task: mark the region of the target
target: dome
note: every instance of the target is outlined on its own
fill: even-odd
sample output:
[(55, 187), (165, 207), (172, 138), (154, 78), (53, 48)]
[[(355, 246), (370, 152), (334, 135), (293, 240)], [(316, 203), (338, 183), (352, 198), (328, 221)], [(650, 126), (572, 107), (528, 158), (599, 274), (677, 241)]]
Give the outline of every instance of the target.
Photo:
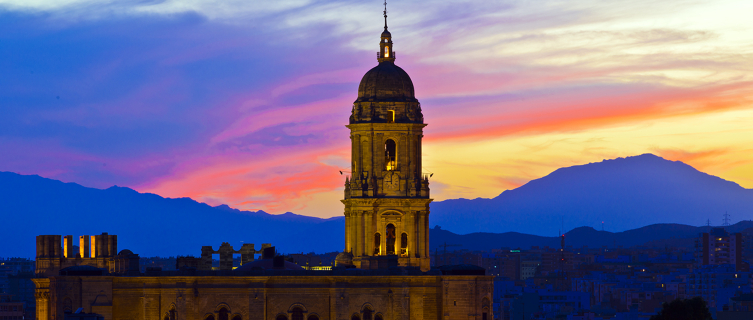
[(391, 61), (383, 61), (366, 73), (363, 77), (360, 83), (356, 102), (369, 101), (373, 98), (373, 101), (415, 101), (414, 90), (413, 84), (408, 74), (401, 68), (397, 66)]
[(335, 263), (336, 266), (352, 266), (352, 262), (353, 256), (351, 253), (347, 252), (341, 252), (336, 256)]

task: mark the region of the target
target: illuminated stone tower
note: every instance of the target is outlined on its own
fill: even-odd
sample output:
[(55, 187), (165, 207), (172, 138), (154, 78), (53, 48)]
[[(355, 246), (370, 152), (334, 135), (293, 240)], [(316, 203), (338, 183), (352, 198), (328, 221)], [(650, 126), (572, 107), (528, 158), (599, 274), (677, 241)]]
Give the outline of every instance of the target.
[(362, 78), (349, 122), (350, 136), (352, 143), (351, 167), (352, 177), (346, 177), (344, 197), (346, 223), (345, 242), (345, 252), (352, 254), (352, 264), (359, 268), (371, 269), (388, 264), (396, 258), (399, 266), (418, 266), (424, 271), (430, 269), (429, 250), (429, 204), (432, 200), (429, 196), (428, 176), (422, 174), (422, 142), (424, 123), (420, 105), (414, 94), (414, 87), (408, 74), (394, 63), (395, 55), (390, 33), (387, 28), (386, 13), (385, 9), (385, 25), (380, 41), (380, 50), (377, 54), (378, 65), (367, 72)]

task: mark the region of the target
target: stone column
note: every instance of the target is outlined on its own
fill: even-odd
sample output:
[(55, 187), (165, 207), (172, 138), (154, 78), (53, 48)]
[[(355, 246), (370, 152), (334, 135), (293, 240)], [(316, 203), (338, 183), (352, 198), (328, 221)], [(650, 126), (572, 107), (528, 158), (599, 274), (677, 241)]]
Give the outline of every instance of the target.
[(374, 218), (376, 214), (372, 211), (364, 211), (365, 230), (364, 232), (365, 244), (364, 242), (365, 248), (365, 255), (369, 256), (373, 255), (374, 245), (373, 237), (374, 231), (373, 233), (374, 225)]
[(420, 211), (416, 211), (411, 212), (413, 213), (412, 220), (412, 224), (414, 228), (414, 234), (410, 237), (413, 241), (413, 257), (417, 258), (422, 256), (421, 251), (422, 249), (420, 245), (420, 241), (422, 233), (419, 222)]
[(421, 216), (423, 220), (422, 227), (424, 238), (424, 251), (422, 257), (429, 257), (429, 230), (428, 211), (422, 211)]
[(344, 252), (348, 252), (348, 250), (350, 247), (350, 219), (348, 216), (348, 210), (346, 206), (345, 211), (345, 249), (343, 249)]
[(74, 248), (72, 235), (68, 235), (64, 236), (64, 244), (63, 242), (64, 248), (64, 257), (69, 258), (75, 258), (76, 256), (76, 252), (73, 252), (73, 246)]
[(91, 237), (88, 235), (84, 235), (79, 237), (79, 247), (81, 258), (90, 258), (91, 254), (90, 253), (90, 241)]
[(359, 257), (363, 256), (363, 240), (364, 242), (363, 235), (363, 214), (359, 209), (356, 213), (356, 234), (357, 234), (355, 246), (356, 246), (356, 252), (354, 253), (354, 257)]
[(406, 213), (405, 222), (403, 223), (407, 224), (408, 234), (408, 257), (416, 257), (417, 253), (416, 248), (416, 228), (415, 211), (411, 210)]

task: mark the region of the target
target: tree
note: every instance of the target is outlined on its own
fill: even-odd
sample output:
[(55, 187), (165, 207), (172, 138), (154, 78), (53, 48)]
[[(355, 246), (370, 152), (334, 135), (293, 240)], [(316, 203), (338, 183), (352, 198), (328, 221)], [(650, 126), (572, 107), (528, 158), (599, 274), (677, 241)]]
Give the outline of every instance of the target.
[(663, 303), (662, 308), (659, 313), (651, 317), (650, 320), (713, 320), (705, 301), (700, 297), (695, 297), (691, 299), (677, 299), (668, 303)]

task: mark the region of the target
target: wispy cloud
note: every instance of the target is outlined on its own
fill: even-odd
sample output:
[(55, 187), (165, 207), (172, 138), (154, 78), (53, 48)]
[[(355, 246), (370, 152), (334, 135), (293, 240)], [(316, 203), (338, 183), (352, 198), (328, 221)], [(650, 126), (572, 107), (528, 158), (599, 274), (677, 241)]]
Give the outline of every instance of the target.
[[(173, 197), (187, 196), (212, 204), (224, 203), (243, 209), (262, 209), (275, 213), (293, 211), (322, 216), (336, 215), (344, 177), (337, 172), (349, 163), (347, 121), (361, 75), (376, 64), (374, 57), (382, 22), (380, 1), (86, 1), (0, 0), (0, 57), (0, 70), (0, 147), (10, 156), (0, 157), (0, 170), (33, 173), (101, 188), (116, 184)], [(744, 160), (753, 155), (747, 138), (752, 92), (753, 25), (746, 13), (752, 4), (736, 1), (586, 1), (450, 1), (434, 2), (416, 1), (389, 3), (389, 19), (399, 65), (411, 75), (426, 118), (426, 166), (435, 173), (435, 198), (493, 196), (564, 166), (653, 151), (753, 188), (753, 169)]]

